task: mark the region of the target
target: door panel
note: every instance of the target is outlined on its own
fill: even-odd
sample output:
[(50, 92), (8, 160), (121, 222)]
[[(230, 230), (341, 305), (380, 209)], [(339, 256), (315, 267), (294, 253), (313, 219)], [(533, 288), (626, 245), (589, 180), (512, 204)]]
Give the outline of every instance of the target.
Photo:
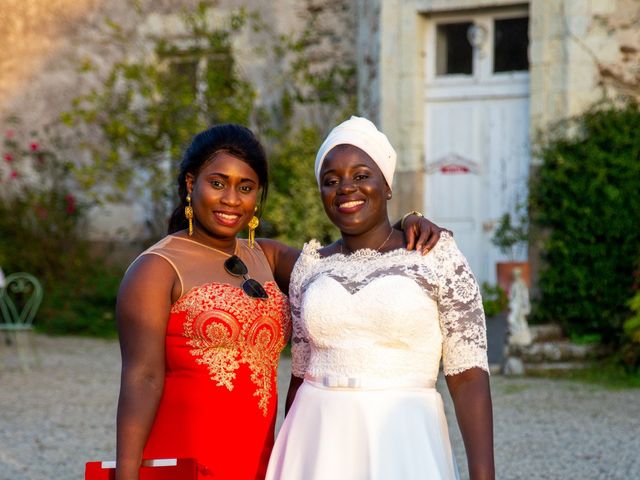
[[(436, 73), (434, 57), (428, 57), (424, 118), (425, 158), (425, 212), (437, 223), (453, 230), (458, 245), (467, 258), (478, 280), (495, 283), (495, 262), (503, 258), (491, 241), (496, 222), (503, 213), (514, 210), (516, 203), (526, 200), (530, 159), (529, 146), (529, 86), (528, 71), (506, 73), (493, 71), (492, 45), (494, 21), (501, 15), (492, 14), (447, 18), (446, 22), (471, 22), (487, 31), (480, 37), (490, 44), (478, 45), (474, 48), (474, 71), (464, 79), (458, 74), (449, 76)], [(438, 39), (437, 34), (442, 19), (432, 21), (427, 31), (427, 51), (434, 51)]]

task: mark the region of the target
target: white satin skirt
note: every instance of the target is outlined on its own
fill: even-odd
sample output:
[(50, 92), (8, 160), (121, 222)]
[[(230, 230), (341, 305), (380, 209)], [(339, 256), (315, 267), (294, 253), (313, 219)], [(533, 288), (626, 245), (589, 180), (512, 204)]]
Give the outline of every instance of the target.
[(409, 388), (373, 389), (328, 387), (321, 383), (305, 380), (299, 388), (294, 402), (278, 434), (268, 467), (266, 478), (272, 480), (421, 480), (459, 480), (458, 471), (452, 452), (441, 396), (434, 388)]

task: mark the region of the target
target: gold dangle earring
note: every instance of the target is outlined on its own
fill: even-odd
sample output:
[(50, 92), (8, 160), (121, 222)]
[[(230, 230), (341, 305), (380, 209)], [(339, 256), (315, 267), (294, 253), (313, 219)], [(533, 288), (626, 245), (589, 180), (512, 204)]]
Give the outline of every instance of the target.
[(191, 196), (188, 194), (186, 198), (188, 205), (184, 208), (185, 216), (188, 221), (188, 235), (191, 236), (193, 235), (193, 209), (191, 203)]
[[(248, 232), (248, 244), (250, 248), (254, 248), (255, 242), (255, 231), (260, 223), (258, 217), (254, 214), (250, 220), (248, 224), (249, 231)], [(257, 210), (257, 205), (253, 211), (256, 212)]]

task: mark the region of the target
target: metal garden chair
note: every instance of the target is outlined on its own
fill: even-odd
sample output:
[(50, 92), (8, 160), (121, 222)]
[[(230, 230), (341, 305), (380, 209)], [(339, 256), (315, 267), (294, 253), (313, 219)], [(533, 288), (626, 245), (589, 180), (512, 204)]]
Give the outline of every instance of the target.
[(0, 290), (0, 330), (4, 333), (6, 345), (15, 345), (23, 370), (29, 369), (29, 350), (33, 350), (30, 341), (30, 335), (33, 329), (33, 322), (42, 301), (43, 295), (42, 287), (37, 278), (30, 274), (22, 272), (6, 275), (4, 286)]

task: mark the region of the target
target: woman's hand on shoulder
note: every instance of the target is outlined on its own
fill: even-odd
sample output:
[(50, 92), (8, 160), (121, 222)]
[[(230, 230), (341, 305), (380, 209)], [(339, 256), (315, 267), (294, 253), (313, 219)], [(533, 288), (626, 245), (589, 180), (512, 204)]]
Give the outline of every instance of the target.
[(269, 263), (276, 282), (281, 291), (287, 294), (292, 270), (301, 252), (299, 249), (287, 245), (278, 241), (270, 239), (259, 238), (257, 240), (265, 255)]
[(415, 250), (425, 255), (436, 246), (439, 240), (442, 232), (447, 232), (453, 235), (451, 231), (439, 226), (422, 216), (415, 214), (409, 214), (401, 221), (408, 250)]

